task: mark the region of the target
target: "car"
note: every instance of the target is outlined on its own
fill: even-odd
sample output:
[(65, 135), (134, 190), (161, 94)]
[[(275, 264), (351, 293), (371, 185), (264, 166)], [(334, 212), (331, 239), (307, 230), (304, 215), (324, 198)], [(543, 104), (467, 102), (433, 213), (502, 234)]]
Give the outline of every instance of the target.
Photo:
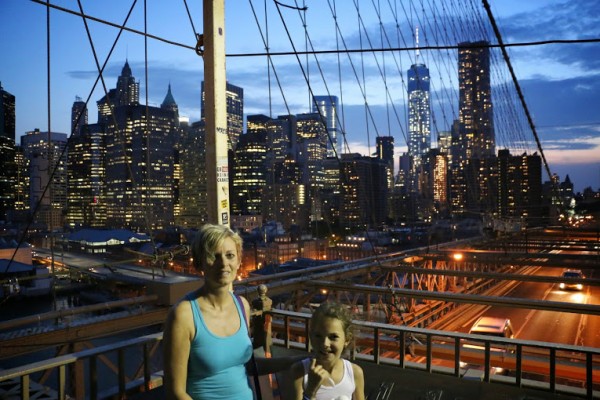
[[(577, 269), (568, 269), (563, 272), (561, 276), (562, 278), (573, 279), (585, 279), (585, 277), (581, 270)], [(581, 291), (583, 288), (583, 284), (579, 282), (566, 281), (559, 284), (559, 288), (562, 290), (577, 290)]]
[(514, 330), (510, 319), (504, 318), (482, 316), (474, 323), (469, 332), (469, 334), (487, 335), (492, 336), (508, 338), (514, 338)]
[[(482, 316), (474, 323), (469, 331), (469, 334), (488, 336), (503, 338), (514, 338), (514, 328), (509, 318)], [(467, 369), (466, 379), (481, 379), (481, 374), (482, 366), (479, 365), (461, 362), (461, 367)], [(515, 352), (513, 346), (498, 344), (494, 344), (490, 349), (491, 353), (502, 354)], [(463, 346), (468, 349), (485, 350), (484, 344), (478, 341), (474, 342), (467, 341)], [(505, 374), (509, 372), (499, 366), (490, 366), (490, 374)]]

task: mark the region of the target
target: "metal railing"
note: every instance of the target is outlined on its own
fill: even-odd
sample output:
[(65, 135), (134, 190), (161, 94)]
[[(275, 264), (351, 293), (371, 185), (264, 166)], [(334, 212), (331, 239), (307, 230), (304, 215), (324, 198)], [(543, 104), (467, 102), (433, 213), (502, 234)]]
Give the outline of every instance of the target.
[[(461, 333), (354, 320), (355, 335), (350, 358), (417, 370), (429, 373), (440, 373), (466, 379), (479, 379), (483, 382), (494, 382), (552, 392), (567, 394), (589, 399), (600, 398), (600, 349), (587, 347)], [(272, 309), (274, 343), (289, 348), (296, 348), (310, 351), (310, 346), (307, 338), (309, 314)]]
[[(362, 321), (354, 321), (355, 333), (350, 355), (352, 359), (418, 370), (424, 373), (441, 373), (461, 379), (479, 378), (483, 383), (493, 382), (591, 399), (600, 397), (600, 349), (551, 343), (491, 337)], [(29, 399), (31, 390), (46, 390), (52, 399), (84, 399), (125, 398), (126, 394), (146, 392), (162, 385), (162, 359), (159, 351), (162, 332), (61, 356), (7, 370), (0, 371), (0, 398)], [(310, 314), (280, 310), (271, 310), (273, 325), (273, 345), (309, 351), (310, 347), (307, 337)], [(113, 370), (115, 376), (112, 381), (98, 371), (98, 361), (110, 358), (116, 361)], [(40, 389), (39, 377), (53, 372), (55, 379), (44, 383), (44, 388)], [(132, 350), (136, 353), (136, 357), (127, 356)]]

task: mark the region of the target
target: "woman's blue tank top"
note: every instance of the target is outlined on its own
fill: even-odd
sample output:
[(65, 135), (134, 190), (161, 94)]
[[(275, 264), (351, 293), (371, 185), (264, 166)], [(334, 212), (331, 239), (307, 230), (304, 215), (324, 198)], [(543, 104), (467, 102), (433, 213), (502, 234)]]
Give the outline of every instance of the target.
[(190, 357), (188, 362), (187, 393), (196, 400), (253, 400), (253, 395), (246, 371), (245, 364), (250, 360), (252, 353), (252, 346), (243, 312), (238, 301), (233, 299), (237, 309), (240, 320), (240, 329), (233, 335), (226, 337), (219, 337), (210, 332), (206, 326), (197, 302), (190, 294), (187, 298), (191, 304), (196, 332), (191, 344)]

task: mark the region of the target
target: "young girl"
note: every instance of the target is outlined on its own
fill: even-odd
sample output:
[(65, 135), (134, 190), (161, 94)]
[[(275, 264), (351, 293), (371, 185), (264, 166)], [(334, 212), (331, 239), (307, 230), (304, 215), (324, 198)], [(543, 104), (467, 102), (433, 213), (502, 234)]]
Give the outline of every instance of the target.
[(297, 363), (292, 366), (292, 377), (294, 381), (294, 400), (364, 400), (364, 376), (361, 367), (340, 357), (352, 339), (351, 324), (351, 316), (349, 310), (341, 304), (333, 302), (325, 302), (314, 312), (310, 325), (310, 337), (313, 355)]

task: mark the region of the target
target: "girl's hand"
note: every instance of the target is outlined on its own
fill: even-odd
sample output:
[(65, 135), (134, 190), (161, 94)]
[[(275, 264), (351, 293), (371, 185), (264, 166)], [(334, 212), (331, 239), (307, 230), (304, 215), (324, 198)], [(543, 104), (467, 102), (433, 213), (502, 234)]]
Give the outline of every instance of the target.
[(312, 358), (310, 364), (310, 369), (308, 373), (308, 379), (305, 390), (305, 394), (312, 399), (322, 384), (326, 382), (333, 384), (333, 381), (328, 371), (320, 365), (318, 365), (316, 359)]

